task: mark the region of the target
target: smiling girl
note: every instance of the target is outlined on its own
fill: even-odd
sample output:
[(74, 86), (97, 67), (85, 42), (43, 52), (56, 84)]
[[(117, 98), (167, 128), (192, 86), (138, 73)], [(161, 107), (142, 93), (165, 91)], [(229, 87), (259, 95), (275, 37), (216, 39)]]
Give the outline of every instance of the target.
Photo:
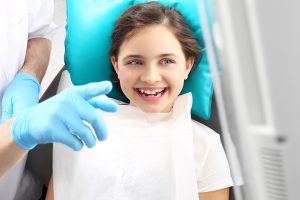
[(228, 200), (229, 189), (233, 184), (226, 156), (218, 134), (202, 124), (192, 121), (190, 117), (191, 101), (191, 94), (179, 95), (190, 72), (201, 57), (201, 51), (197, 41), (181, 15), (174, 7), (167, 7), (155, 2), (133, 5), (121, 15), (116, 23), (112, 36), (112, 45), (110, 51), (111, 61), (123, 93), (130, 101), (129, 105), (121, 105), (119, 110), (116, 114), (102, 113), (109, 129), (109, 136), (107, 140), (98, 144), (94, 149), (84, 149), (79, 152), (74, 152), (56, 143), (54, 147), (53, 181), (50, 182), (47, 199), (52, 199), (54, 193), (55, 199), (152, 200), (194, 200), (200, 198), (204, 200)]

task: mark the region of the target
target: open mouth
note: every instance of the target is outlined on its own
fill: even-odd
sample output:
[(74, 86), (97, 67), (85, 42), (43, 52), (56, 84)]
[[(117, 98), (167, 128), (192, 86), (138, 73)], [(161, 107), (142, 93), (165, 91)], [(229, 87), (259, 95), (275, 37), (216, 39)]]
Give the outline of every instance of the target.
[(140, 96), (141, 95), (143, 97), (152, 98), (150, 97), (154, 98), (153, 97), (157, 98), (162, 96), (167, 90), (167, 88), (163, 88), (149, 89), (137, 88), (136, 90)]

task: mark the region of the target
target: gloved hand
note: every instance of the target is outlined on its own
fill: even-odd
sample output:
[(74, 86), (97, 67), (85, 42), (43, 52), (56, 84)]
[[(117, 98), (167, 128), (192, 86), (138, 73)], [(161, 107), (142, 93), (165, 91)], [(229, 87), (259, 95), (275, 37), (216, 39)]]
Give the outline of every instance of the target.
[(30, 75), (26, 73), (17, 73), (14, 78), (6, 90), (3, 96), (2, 103), (2, 108), (1, 123), (22, 111), (34, 105), (38, 104), (39, 100), (40, 85), (38, 80), (33, 76)]
[(98, 139), (103, 141), (107, 136), (107, 128), (101, 114), (93, 108), (99, 108), (105, 111), (112, 112), (117, 111), (117, 104), (116, 104), (104, 95), (111, 91), (113, 85), (108, 81), (104, 81), (97, 83), (92, 83), (81, 86), (74, 86), (66, 89), (59, 94), (37, 105), (32, 107), (17, 115), (12, 124), (12, 135), (16, 143), (21, 147), (25, 149), (32, 149), (38, 144), (42, 144), (55, 142), (59, 142), (64, 144), (75, 150), (80, 150), (83, 146), (83, 141), (89, 149), (96, 144), (96, 139), (92, 131), (83, 121), (83, 120), (89, 123), (93, 128)]

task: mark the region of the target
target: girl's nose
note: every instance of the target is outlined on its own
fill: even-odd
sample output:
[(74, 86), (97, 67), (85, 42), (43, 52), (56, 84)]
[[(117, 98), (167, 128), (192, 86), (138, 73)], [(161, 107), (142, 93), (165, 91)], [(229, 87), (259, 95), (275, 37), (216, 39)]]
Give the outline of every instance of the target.
[(141, 81), (145, 82), (149, 84), (153, 84), (162, 80), (161, 75), (158, 69), (155, 69), (155, 67), (150, 67), (144, 71), (140, 78), (141, 80)]

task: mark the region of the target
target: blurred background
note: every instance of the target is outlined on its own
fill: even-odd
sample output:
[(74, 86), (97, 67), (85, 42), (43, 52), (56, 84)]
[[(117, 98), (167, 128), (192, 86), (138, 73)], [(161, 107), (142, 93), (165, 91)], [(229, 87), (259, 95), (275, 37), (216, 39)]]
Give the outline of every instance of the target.
[(52, 43), (52, 50), (51, 54), (50, 61), (47, 71), (41, 85), (41, 95), (43, 94), (51, 82), (59, 71), (64, 65), (64, 40), (66, 33), (65, 29), (66, 19), (66, 0), (54, 0), (55, 6), (54, 17), (54, 21), (58, 27), (56, 33), (53, 38)]

